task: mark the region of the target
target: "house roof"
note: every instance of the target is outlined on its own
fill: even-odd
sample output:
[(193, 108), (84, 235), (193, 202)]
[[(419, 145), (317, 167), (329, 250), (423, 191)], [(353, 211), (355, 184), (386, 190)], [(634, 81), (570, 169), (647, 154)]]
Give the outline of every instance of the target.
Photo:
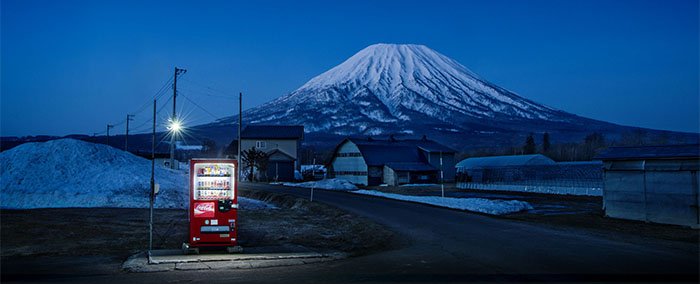
[(387, 145), (359, 144), (356, 144), (360, 151), (368, 166), (381, 166), (389, 162), (423, 162), (416, 147), (401, 146), (397, 145), (393, 146)]
[(600, 160), (626, 160), (659, 159), (682, 158), (700, 158), (700, 144), (688, 144), (686, 145), (675, 145), (653, 146), (621, 147), (611, 147), (603, 151), (594, 158)]
[(407, 171), (411, 172), (426, 171), (436, 171), (437, 169), (431, 165), (426, 163), (420, 162), (389, 162), (385, 165), (395, 171)]
[(470, 158), (465, 159), (457, 163), (456, 167), (470, 169), (482, 168), (516, 166), (535, 165), (544, 165), (555, 164), (555, 162), (546, 156), (539, 154), (535, 154), (531, 155), (498, 156)]
[(435, 141), (427, 139), (416, 139), (396, 140), (388, 139), (390, 140), (367, 139), (353, 138), (349, 138), (352, 142), (358, 145), (366, 145), (389, 146), (393, 147), (398, 146), (403, 146), (419, 148), (424, 151), (429, 152), (435, 152), (452, 153), (456, 152), (455, 150), (450, 148)]
[(266, 153), (271, 161), (293, 161), (295, 160), (293, 156), (292, 156), (280, 149), (275, 149)]
[(242, 130), (241, 135), (241, 139), (299, 139), (299, 140), (303, 139), (304, 127), (300, 125), (248, 125)]
[[(393, 139), (385, 140), (363, 138), (347, 138), (337, 146), (334, 152), (337, 152), (339, 147), (345, 143), (351, 142), (357, 146), (360, 151), (365, 162), (369, 166), (382, 166), (391, 163), (412, 163), (416, 168), (418, 164), (423, 164), (428, 165), (420, 151), (431, 152), (437, 152), (441, 151), (445, 153), (454, 153), (455, 151), (443, 145), (431, 140), (425, 139), (403, 140), (397, 140)], [(395, 164), (397, 167), (401, 165)]]

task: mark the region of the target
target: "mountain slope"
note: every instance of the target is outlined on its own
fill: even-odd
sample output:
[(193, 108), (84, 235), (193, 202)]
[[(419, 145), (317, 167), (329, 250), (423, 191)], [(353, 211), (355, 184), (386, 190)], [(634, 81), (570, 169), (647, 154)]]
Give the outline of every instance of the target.
[[(522, 136), (530, 132), (562, 133), (563, 140), (576, 140), (593, 131), (619, 134), (625, 127), (581, 117), (534, 102), (486, 81), (459, 63), (425, 46), (408, 44), (374, 44), (360, 51), (339, 65), (313, 78), (298, 89), (284, 96), (244, 112), (244, 123), (271, 124), (303, 124), (307, 132), (322, 135), (383, 135), (396, 134), (419, 135), (425, 134), (443, 140), (457, 148), (462, 148), (465, 138), (482, 141), (478, 144), (491, 144), (495, 139), (504, 146), (522, 142)], [(235, 124), (238, 117), (228, 117), (208, 126), (223, 126)]]

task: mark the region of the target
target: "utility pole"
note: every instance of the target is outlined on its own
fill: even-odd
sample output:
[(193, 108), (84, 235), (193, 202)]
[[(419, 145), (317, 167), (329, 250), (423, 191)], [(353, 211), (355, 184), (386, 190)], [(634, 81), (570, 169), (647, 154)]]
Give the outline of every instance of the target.
[(153, 120), (152, 141), (151, 162), (152, 160), (151, 166), (150, 189), (150, 196), (149, 200), (150, 208), (149, 231), (149, 243), (148, 258), (150, 264), (150, 257), (152, 248), (153, 224), (153, 209), (155, 193), (154, 170), (155, 157), (156, 123), (156, 100), (154, 100), (153, 111)]
[(106, 141), (106, 145), (109, 145), (109, 133), (110, 129), (114, 127), (114, 125), (107, 124), (107, 128)]
[(440, 151), (440, 180), (442, 197), (444, 198), (445, 197), (444, 186), (444, 177), (443, 164), (443, 160), (442, 151)]
[(131, 115), (127, 114), (126, 121), (125, 141), (125, 145), (124, 150), (128, 152), (128, 144), (129, 126), (129, 122), (133, 120), (133, 117), (136, 115)]
[(237, 178), (236, 182), (240, 182), (240, 176), (241, 170), (240, 170), (242, 158), (241, 160), (241, 138), (242, 118), (242, 92), (240, 92), (239, 95), (239, 111), (238, 132), (238, 146), (237, 157), (238, 165), (237, 174)]
[[(175, 67), (174, 71), (173, 92), (173, 107), (172, 114), (171, 123), (175, 123), (177, 121), (176, 108), (177, 85), (177, 79), (178, 75), (186, 73), (186, 70)], [(170, 163), (171, 169), (175, 169), (174, 157), (175, 155), (175, 132), (171, 132), (170, 155)]]

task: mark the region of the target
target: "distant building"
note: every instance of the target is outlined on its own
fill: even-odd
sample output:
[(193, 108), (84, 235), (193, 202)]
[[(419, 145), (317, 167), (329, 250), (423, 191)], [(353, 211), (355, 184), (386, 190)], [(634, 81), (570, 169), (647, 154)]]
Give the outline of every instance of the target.
[[(456, 164), (457, 172), (468, 176), (471, 182), (484, 182), (490, 180), (489, 173), (496, 168), (519, 167), (539, 165), (554, 165), (556, 162), (546, 156), (539, 154), (535, 154), (531, 155), (520, 155), (498, 156), (467, 158)], [(506, 182), (509, 178), (510, 177), (499, 177), (499, 179), (505, 179)], [(516, 180), (519, 177), (513, 176), (509, 179)]]
[(337, 178), (344, 179), (356, 184), (367, 185), (378, 185), (384, 183), (391, 185), (411, 183), (434, 183), (439, 182), (440, 170), (444, 171), (444, 181), (453, 183), (455, 174), (454, 169), (455, 151), (436, 142), (423, 137), (423, 139), (403, 140), (398, 140), (391, 138), (387, 140), (347, 138), (336, 146), (330, 165), (329, 174)]
[(289, 181), (294, 180), (294, 171), (300, 169), (299, 153), (302, 141), (304, 137), (304, 126), (276, 125), (249, 125), (242, 130), (241, 135), (241, 151), (246, 151), (254, 147), (258, 150), (265, 152), (269, 155), (269, 159), (267, 167), (267, 178), (272, 180)]
[(602, 160), (604, 164), (604, 185), (603, 198), (605, 215), (610, 217), (659, 223), (674, 224), (700, 228), (700, 213), (698, 209), (700, 202), (700, 178), (697, 173), (700, 168), (700, 145), (672, 145), (670, 146), (612, 147), (599, 154), (596, 158)]

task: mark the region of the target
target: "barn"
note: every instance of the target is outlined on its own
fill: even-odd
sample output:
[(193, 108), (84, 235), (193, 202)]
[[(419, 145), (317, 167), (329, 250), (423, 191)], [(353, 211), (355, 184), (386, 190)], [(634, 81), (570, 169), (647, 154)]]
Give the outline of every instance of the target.
[(700, 168), (700, 145), (672, 145), (668, 146), (618, 147), (612, 147), (595, 157), (604, 163), (604, 183), (603, 200), (605, 215), (609, 217), (659, 223), (682, 225), (696, 228), (700, 227), (700, 213), (698, 209), (700, 198), (698, 169)]
[(399, 140), (392, 138), (384, 140), (369, 138), (347, 138), (336, 146), (330, 165), (329, 173), (336, 178), (344, 179), (356, 184), (367, 185), (378, 185), (384, 183), (391, 185), (396, 185), (410, 183), (434, 183), (439, 182), (441, 169), (445, 182), (453, 182), (455, 174), (454, 167), (455, 150), (423, 137), (422, 139)]

